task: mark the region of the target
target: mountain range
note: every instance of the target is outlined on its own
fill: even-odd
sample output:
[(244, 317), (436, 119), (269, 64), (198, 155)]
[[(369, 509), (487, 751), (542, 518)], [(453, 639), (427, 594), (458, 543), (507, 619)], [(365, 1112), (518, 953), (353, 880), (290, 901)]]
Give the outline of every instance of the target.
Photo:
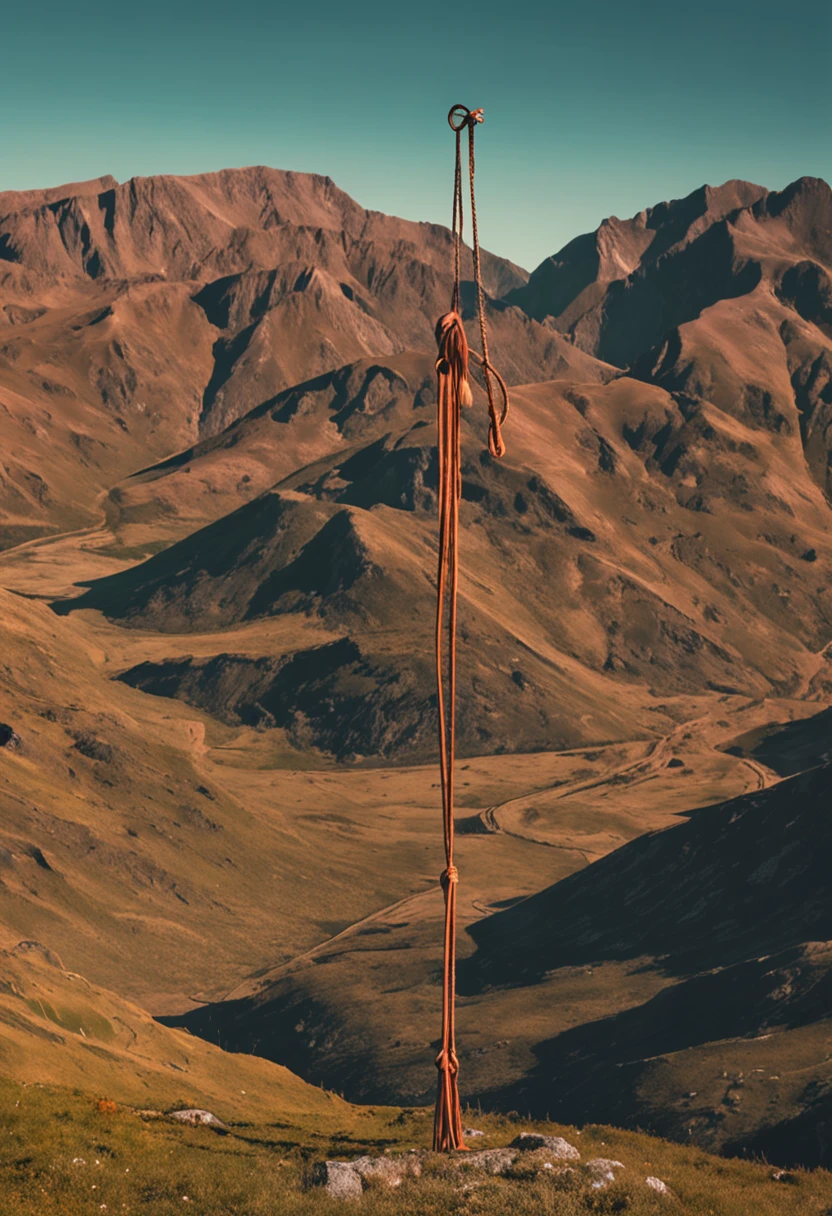
[[(451, 296), (450, 232), (364, 210), (326, 178), (253, 168), (189, 177), (102, 179), (46, 191), (0, 193), (0, 575), (7, 643), (0, 675), (3, 940), (11, 969), (18, 940), (34, 938), (95, 985), (230, 1049), (256, 1053), (357, 1100), (429, 1102), (441, 904), (433, 645), (437, 474), (433, 326)], [(462, 938), (460, 1044), (465, 1094), (497, 1108), (629, 1124), (728, 1151), (827, 1165), (829, 937), (826, 910), (828, 750), (832, 456), (832, 190), (805, 177), (778, 193), (738, 180), (599, 225), (528, 272), (490, 253), (483, 258), (492, 359), (512, 388), (504, 460), (488, 456), (483, 389), (463, 418), (459, 716)], [(475, 342), (470, 253), (465, 252), (462, 314)]]

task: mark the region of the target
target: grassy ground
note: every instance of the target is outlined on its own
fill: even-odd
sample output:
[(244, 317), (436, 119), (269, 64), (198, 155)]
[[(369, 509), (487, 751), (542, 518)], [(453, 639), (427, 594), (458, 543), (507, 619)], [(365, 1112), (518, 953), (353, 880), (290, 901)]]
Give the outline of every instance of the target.
[[(0, 1086), (0, 1213), (18, 1216), (85, 1216), (100, 1212), (163, 1216), (186, 1212), (196, 1216), (296, 1216), (337, 1210), (328, 1195), (307, 1188), (311, 1163), (326, 1158), (348, 1159), (361, 1153), (424, 1147), (430, 1138), (431, 1111), (344, 1107), (341, 1124), (335, 1121), (323, 1132), (318, 1122), (233, 1123), (225, 1135), (154, 1118), (72, 1091), (1, 1081)], [(521, 1163), (510, 1178), (488, 1178), (467, 1169), (450, 1169), (444, 1159), (429, 1157), (423, 1178), (407, 1180), (396, 1191), (372, 1187), (360, 1202), (361, 1211), (429, 1216), (455, 1212), (547, 1216), (628, 1212), (635, 1216), (681, 1211), (696, 1216), (822, 1215), (832, 1211), (832, 1175), (796, 1171), (779, 1180), (766, 1164), (721, 1159), (642, 1135), (594, 1125), (574, 1130), (469, 1113), (467, 1117), (487, 1134), (474, 1142), (478, 1148), (508, 1143), (518, 1132), (532, 1127), (566, 1135), (580, 1150), (584, 1161), (600, 1156), (617, 1159), (625, 1165), (616, 1184), (597, 1190), (582, 1167), (565, 1177)], [(659, 1177), (672, 1189), (672, 1196), (657, 1194), (646, 1185), (647, 1176)]]

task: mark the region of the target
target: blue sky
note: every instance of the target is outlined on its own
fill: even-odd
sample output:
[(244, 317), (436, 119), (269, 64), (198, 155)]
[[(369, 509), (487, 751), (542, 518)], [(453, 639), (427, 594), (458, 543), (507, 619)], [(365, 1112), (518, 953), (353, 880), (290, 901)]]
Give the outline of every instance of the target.
[(316, 4), (176, 0), (136, 3), (42, 0), (36, 5), (8, 5), (2, 27), (0, 190), (45, 186), (112, 172), (118, 179), (161, 172), (191, 173), (255, 163), (328, 174), (363, 205), (410, 218), (449, 222), (453, 140), (444, 116), (453, 102), (486, 107), (486, 122), (477, 134), (482, 243), (530, 268), (608, 214), (629, 215), (664, 198), (679, 197), (700, 185), (742, 176), (776, 189), (803, 174), (832, 177), (832, 109), (827, 58), (832, 39), (832, 7), (827, 0), (658, 2), (511, 3), (413, 4), (316, 0)]

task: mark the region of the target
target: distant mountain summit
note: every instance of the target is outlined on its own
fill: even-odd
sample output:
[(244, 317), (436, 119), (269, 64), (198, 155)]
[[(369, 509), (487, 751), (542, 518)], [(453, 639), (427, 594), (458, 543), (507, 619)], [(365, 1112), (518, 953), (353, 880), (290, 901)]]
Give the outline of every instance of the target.
[(697, 400), (706, 398), (739, 419), (801, 441), (814, 479), (830, 494), (832, 339), (832, 189), (821, 179), (804, 177), (777, 193), (741, 180), (699, 189), (685, 199), (652, 207), (630, 220), (606, 219), (594, 233), (579, 237), (535, 269), (528, 283), (510, 291), (505, 298), (542, 322), (548, 320), (584, 350), (637, 376)]
[(539, 265), (526, 284), (512, 291), (510, 298), (539, 320), (551, 315), (562, 330), (574, 328), (603, 298), (610, 284), (626, 280), (642, 268), (655, 265), (666, 254), (683, 250), (715, 224), (738, 210), (752, 205), (768, 193), (764, 188), (744, 181), (735, 180), (718, 187), (703, 186), (683, 199), (658, 204), (625, 221), (613, 216), (604, 220), (594, 232), (580, 235)]
[[(407, 241), (447, 249), (448, 233), (438, 226), (399, 220), (364, 209), (326, 177), (257, 166), (184, 177), (165, 175), (133, 178), (119, 185), (112, 176), (44, 191), (0, 193), (0, 230), (4, 235), (4, 259), (33, 269), (42, 268), (66, 281), (76, 277), (129, 279), (139, 275), (159, 275), (169, 279), (207, 281), (226, 273), (251, 269), (257, 265), (273, 266), (287, 257), (289, 230), (298, 230), (321, 242), (324, 233), (339, 232), (355, 240)], [(492, 290), (507, 290), (527, 277), (502, 258), (486, 255), (486, 273)]]
[[(111, 177), (49, 190), (0, 194), (0, 382), (4, 387), (12, 454), (0, 485), (0, 506), (12, 537), (49, 525), (90, 522), (89, 503), (99, 491), (127, 473), (215, 433), (281, 391), (365, 357), (390, 357), (407, 350), (432, 350), (435, 318), (448, 307), (451, 289), (451, 236), (447, 228), (397, 219), (363, 209), (326, 177), (255, 167), (194, 176), (136, 178), (119, 185)], [(493, 327), (494, 357), (512, 383), (550, 378), (570, 365), (572, 354), (587, 363), (567, 338), (515, 308), (499, 308)], [(526, 271), (485, 251), (482, 263), (487, 290), (495, 300), (526, 281)], [(77, 485), (77, 453), (84, 459), (83, 485)], [(50, 435), (49, 445), (34, 441), (40, 432)], [(471, 275), (470, 254), (466, 253), (463, 274)]]

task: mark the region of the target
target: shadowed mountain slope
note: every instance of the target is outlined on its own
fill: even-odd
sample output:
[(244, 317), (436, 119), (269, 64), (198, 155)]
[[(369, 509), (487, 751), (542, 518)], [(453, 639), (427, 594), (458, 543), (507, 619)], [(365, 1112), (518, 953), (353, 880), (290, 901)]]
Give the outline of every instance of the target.
[(790, 776), (830, 761), (832, 756), (832, 710), (825, 709), (806, 718), (783, 722), (774, 722), (747, 732), (732, 740), (725, 748), (727, 754), (755, 758), (782, 776)]
[[(406, 352), (377, 359), (364, 359), (299, 383), (267, 400), (216, 435), (202, 440), (174, 457), (133, 475), (111, 490), (107, 503), (108, 515), (122, 537), (139, 541), (162, 530), (173, 539), (227, 513), (298, 470), (325, 458), (348, 457), (355, 446), (399, 432), (417, 422), (433, 422), (436, 374), (434, 355)], [(553, 331), (546, 338), (554, 359), (543, 358), (542, 365), (554, 362), (558, 380), (603, 383), (615, 377), (615, 370), (582, 353)]]
[(832, 1099), (832, 1072), (829, 1065), (832, 918), (827, 877), (832, 849), (832, 830), (827, 812), (832, 772), (825, 764), (762, 792), (695, 812), (688, 822), (641, 838), (541, 893), (475, 924), (470, 931), (478, 949), (461, 966), (460, 989), (464, 994), (494, 986), (520, 990), (544, 982), (555, 1001), (572, 968), (600, 968), (627, 961), (655, 969), (672, 982), (648, 1001), (601, 1020), (587, 1022), (537, 1046), (538, 1066), (501, 1098), (526, 1103), (530, 1108), (569, 1109), (575, 1118), (614, 1118), (680, 1138), (694, 1133), (701, 1142), (764, 1151), (777, 1141), (782, 1158), (826, 1165), (832, 1158), (823, 1130)]
[[(475, 984), (535, 983), (555, 967), (652, 955), (672, 974), (729, 966), (748, 957), (770, 954), (805, 942), (832, 939), (832, 908), (827, 897), (826, 876), (832, 844), (832, 822), (824, 811), (832, 780), (832, 769), (825, 765), (766, 790), (695, 812), (688, 822), (638, 839), (582, 872), (477, 925), (471, 932), (479, 951), (463, 968), (463, 991)], [(618, 909), (613, 921), (605, 913), (610, 904)], [(599, 903), (598, 892), (603, 889), (605, 904)], [(557, 924), (556, 935), (546, 927)]]

